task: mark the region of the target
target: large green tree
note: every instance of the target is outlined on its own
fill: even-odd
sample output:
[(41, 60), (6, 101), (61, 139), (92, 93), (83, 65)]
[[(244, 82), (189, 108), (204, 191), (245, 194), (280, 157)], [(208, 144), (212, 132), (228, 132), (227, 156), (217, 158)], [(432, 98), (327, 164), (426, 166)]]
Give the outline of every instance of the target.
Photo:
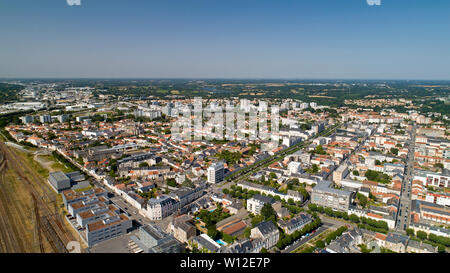
[(276, 219), (276, 213), (271, 204), (267, 203), (265, 203), (261, 210), (261, 214), (264, 218), (265, 221), (269, 221), (270, 220), (275, 221)]

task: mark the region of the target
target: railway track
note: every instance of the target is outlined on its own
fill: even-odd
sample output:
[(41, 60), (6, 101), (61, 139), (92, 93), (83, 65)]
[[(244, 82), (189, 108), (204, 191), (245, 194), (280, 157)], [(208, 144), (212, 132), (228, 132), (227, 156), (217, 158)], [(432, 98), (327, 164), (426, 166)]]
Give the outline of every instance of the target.
[[(0, 218), (0, 235), (2, 239), (0, 242), (0, 250), (5, 253), (18, 252), (24, 250), (24, 246), (18, 240), (20, 237), (17, 236), (17, 231), (13, 229), (14, 225), (14, 222), (10, 215), (8, 207), (7, 208), (8, 203), (5, 203), (3, 199), (3, 190), (5, 178), (6, 168), (6, 161), (4, 156), (0, 153), (0, 175), (1, 179), (0, 190), (0, 215), (3, 215)], [(7, 232), (13, 230), (12, 233)]]
[(2, 240), (0, 240), (1, 252), (6, 253), (11, 253), (20, 252), (20, 247), (17, 241), (17, 237), (14, 237), (12, 233), (8, 232), (11, 228), (8, 216), (6, 213), (7, 207), (6, 209), (4, 205), (1, 201), (0, 204), (0, 213), (3, 217), (0, 217), (0, 235)]
[[(33, 215), (34, 211), (30, 209), (34, 204), (29, 203), (29, 200), (24, 200), (14, 199), (16, 190), (14, 185), (4, 182), (9, 182), (5, 180), (6, 164), (6, 159), (2, 164), (2, 182), (0, 185), (0, 199), (3, 204), (7, 204), (8, 210), (12, 212), (13, 217), (8, 222), (13, 224), (17, 231), (13, 231), (15, 235), (24, 246), (24, 249), (21, 249), (21, 252), (35, 252), (37, 251), (35, 242), (29, 243), (33, 241), (33, 235), (29, 233), (28, 236), (25, 236), (29, 231), (26, 227), (33, 224), (33, 222), (29, 223)], [(39, 246), (40, 252), (45, 252), (43, 246), (41, 234), (38, 234), (39, 240)]]
[(23, 204), (19, 204), (19, 201), (13, 199), (14, 194), (11, 194), (12, 191), (10, 187), (4, 183), (5, 179), (5, 175), (3, 172), (2, 177), (2, 182), (0, 185), (0, 203), (2, 203), (2, 211), (1, 215), (6, 217), (8, 222), (10, 226), (9, 230), (11, 230), (16, 240), (19, 247), (19, 252), (23, 253), (26, 252), (30, 252), (26, 244), (27, 238), (25, 238), (26, 231), (24, 227), (27, 226), (26, 221), (27, 214), (25, 213), (29, 210)]
[(39, 245), (39, 249), (41, 253), (44, 253), (45, 251), (43, 244), (43, 240), (41, 230), (41, 223), (40, 219), (39, 210), (37, 204), (36, 198), (33, 196), (32, 195), (33, 203), (33, 209), (34, 217), (36, 225), (35, 224), (35, 229), (37, 236), (38, 243)]
[[(8, 164), (8, 167), (15, 171), (23, 185), (30, 194), (33, 200), (34, 211), (36, 222), (38, 226), (39, 249), (43, 251), (42, 238), (42, 234), (39, 232), (43, 232), (52, 249), (56, 252), (67, 252), (66, 245), (71, 241), (75, 240), (70, 232), (65, 229), (62, 218), (57, 211), (57, 206), (56, 197), (50, 188), (36, 177), (32, 175), (33, 171), (26, 164), (22, 164), (22, 159), (18, 157), (15, 153), (11, 151), (2, 143), (0, 145), (0, 149), (2, 156), (2, 162), (0, 166), (0, 170), (5, 170), (7, 162), (13, 162), (12, 164)], [(53, 208), (48, 204), (49, 203), (53, 203)], [(25, 173), (31, 174), (28, 177)]]
[[(34, 184), (30, 182), (21, 170), (17, 171), (21, 177), (28, 183), (29, 187), (30, 193), (34, 195), (39, 206), (39, 208), (43, 208), (44, 212), (43, 217), (50, 218), (49, 221), (53, 229), (63, 241), (66, 244), (74, 239), (69, 236), (69, 233), (65, 230), (64, 225), (60, 216), (57, 211), (57, 205), (56, 198), (53, 192), (47, 187), (40, 187), (43, 191), (43, 198), (39, 198), (39, 192), (35, 188), (35, 184), (39, 185), (43, 182), (37, 181), (34, 177)], [(28, 167), (25, 165), (24, 169), (30, 171)], [(53, 207), (49, 207), (48, 203), (52, 203)], [(42, 199), (47, 199), (47, 202), (46, 202)]]

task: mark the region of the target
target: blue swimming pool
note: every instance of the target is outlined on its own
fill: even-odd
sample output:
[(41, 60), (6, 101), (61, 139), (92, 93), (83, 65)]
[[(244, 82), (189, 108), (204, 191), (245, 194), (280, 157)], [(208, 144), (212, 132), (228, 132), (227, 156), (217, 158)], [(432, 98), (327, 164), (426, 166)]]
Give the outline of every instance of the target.
[(226, 246), (227, 244), (227, 243), (220, 239), (215, 241), (220, 245)]

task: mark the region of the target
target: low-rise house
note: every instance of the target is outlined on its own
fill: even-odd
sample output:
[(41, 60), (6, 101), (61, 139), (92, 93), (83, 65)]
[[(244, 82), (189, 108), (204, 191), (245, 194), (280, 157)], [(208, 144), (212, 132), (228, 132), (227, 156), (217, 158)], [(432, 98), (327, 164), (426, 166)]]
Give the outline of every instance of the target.
[(230, 205), (226, 208), (228, 209), (230, 214), (237, 214), (239, 210), (243, 209), (244, 206), (243, 206), (242, 202), (238, 199), (234, 199), (231, 205)]
[(126, 192), (128, 193), (121, 196), (134, 207), (140, 210), (142, 209), (145, 203), (145, 199), (140, 196), (133, 191)]
[(186, 243), (192, 238), (196, 235), (196, 229), (192, 222), (193, 218), (187, 215), (183, 215), (176, 218), (170, 223), (168, 227), (168, 231), (173, 234), (176, 239), (183, 243)]
[(359, 253), (360, 251), (358, 247), (358, 245), (362, 243), (363, 234), (359, 228), (355, 228), (345, 233), (326, 247), (326, 251), (330, 253)]
[(184, 207), (184, 206), (201, 197), (204, 193), (204, 184), (193, 189), (189, 188), (185, 188), (179, 189), (170, 193), (170, 197), (171, 196), (180, 203), (180, 207)]
[(278, 218), (283, 218), (289, 216), (290, 214), (288, 209), (284, 207), (282, 207), (282, 203), (281, 202), (277, 202), (272, 205), (273, 208), (276, 213)]
[(285, 233), (289, 235), (294, 233), (295, 231), (300, 230), (306, 225), (312, 222), (312, 217), (306, 214), (299, 214), (299, 215), (287, 221), (281, 220), (278, 221), (278, 225), (283, 229)]
[(412, 223), (408, 226), (411, 228), (416, 232), (419, 231), (423, 231), (430, 234), (434, 234), (438, 236), (450, 237), (450, 230), (442, 227), (431, 225), (426, 224), (422, 223)]
[(413, 240), (409, 240), (406, 250), (406, 252), (413, 253), (437, 253), (437, 248), (432, 246), (432, 245), (422, 242), (420, 242)]
[(236, 242), (228, 246), (224, 247), (222, 247), (219, 251), (219, 253), (260, 253), (261, 249), (266, 246), (265, 245), (264, 241), (261, 239), (257, 239), (253, 240), (249, 239), (244, 239)]
[(253, 239), (261, 239), (264, 243), (264, 247), (268, 250), (275, 246), (279, 239), (280, 234), (278, 228), (270, 221), (266, 221), (258, 224), (252, 229), (251, 230), (251, 234), (250, 238)]
[(211, 199), (215, 202), (220, 203), (224, 206), (228, 206), (232, 204), (233, 201), (231, 197), (222, 193), (214, 193), (211, 197)]
[(392, 250), (396, 252), (402, 253), (406, 252), (406, 248), (408, 243), (409, 237), (396, 233), (388, 233), (387, 237), (386, 238), (385, 247)]
[(221, 246), (212, 239), (207, 235), (205, 234), (201, 234), (201, 235), (194, 237), (191, 241), (191, 246), (193, 249), (194, 245), (197, 249), (211, 253), (217, 253)]

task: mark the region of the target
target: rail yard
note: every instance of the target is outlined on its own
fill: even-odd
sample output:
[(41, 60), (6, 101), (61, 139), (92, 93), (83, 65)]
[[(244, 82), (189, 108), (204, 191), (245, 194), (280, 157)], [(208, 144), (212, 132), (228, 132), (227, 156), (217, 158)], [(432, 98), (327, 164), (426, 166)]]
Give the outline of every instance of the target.
[(0, 142), (0, 216), (0, 252), (15, 253), (62, 253), (67, 252), (66, 245), (71, 241), (76, 241), (74, 236), (64, 223), (63, 217), (58, 207), (58, 202), (57, 195), (49, 186), (43, 177), (38, 174), (36, 170), (30, 167), (25, 160), (14, 151), (14, 149), (8, 147), (2, 142)]

